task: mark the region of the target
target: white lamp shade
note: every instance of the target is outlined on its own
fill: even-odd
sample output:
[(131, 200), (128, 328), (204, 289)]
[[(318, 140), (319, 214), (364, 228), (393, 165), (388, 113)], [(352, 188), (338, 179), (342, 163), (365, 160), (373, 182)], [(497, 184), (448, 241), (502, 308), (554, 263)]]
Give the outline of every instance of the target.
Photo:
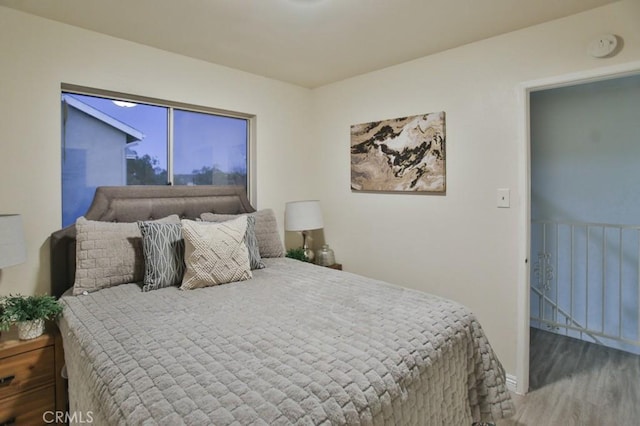
[(305, 231), (323, 228), (323, 220), (319, 200), (306, 200), (304, 201), (296, 201), (286, 203), (285, 214), (285, 229), (288, 231)]
[(22, 263), (26, 261), (26, 246), (23, 231), (22, 219), (20, 215), (0, 215), (0, 269)]

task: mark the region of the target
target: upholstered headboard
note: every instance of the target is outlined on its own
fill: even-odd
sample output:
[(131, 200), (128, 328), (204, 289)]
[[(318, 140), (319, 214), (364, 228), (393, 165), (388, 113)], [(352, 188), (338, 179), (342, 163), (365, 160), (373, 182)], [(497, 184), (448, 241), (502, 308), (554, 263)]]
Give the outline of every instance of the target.
[[(176, 213), (182, 218), (195, 219), (205, 212), (228, 214), (255, 212), (248, 199), (244, 187), (228, 186), (124, 186), (122, 187), (98, 187), (91, 205), (84, 217), (90, 220), (113, 222), (132, 222), (157, 219)], [(52, 233), (50, 242), (51, 256), (51, 294), (58, 297), (73, 285), (75, 277), (75, 224)]]

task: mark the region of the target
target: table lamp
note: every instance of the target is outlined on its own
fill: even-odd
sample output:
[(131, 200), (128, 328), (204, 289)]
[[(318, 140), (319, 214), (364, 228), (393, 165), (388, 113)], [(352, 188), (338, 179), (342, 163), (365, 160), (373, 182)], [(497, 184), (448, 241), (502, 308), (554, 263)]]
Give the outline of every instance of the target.
[(314, 258), (313, 250), (309, 249), (307, 242), (308, 232), (315, 229), (319, 229), (323, 228), (323, 220), (319, 200), (305, 200), (303, 201), (286, 202), (285, 213), (285, 230), (290, 231), (301, 231), (303, 238), (303, 247), (304, 253), (308, 260), (312, 262)]

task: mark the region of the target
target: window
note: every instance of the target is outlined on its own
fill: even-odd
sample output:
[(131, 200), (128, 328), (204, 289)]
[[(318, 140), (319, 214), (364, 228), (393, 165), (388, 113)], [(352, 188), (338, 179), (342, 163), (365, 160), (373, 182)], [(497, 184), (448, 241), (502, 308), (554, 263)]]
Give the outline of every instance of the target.
[(209, 109), (111, 93), (63, 85), (62, 98), (62, 226), (68, 226), (87, 211), (97, 186), (146, 185), (239, 185), (248, 189), (249, 148), (251, 117), (246, 115), (213, 111)]

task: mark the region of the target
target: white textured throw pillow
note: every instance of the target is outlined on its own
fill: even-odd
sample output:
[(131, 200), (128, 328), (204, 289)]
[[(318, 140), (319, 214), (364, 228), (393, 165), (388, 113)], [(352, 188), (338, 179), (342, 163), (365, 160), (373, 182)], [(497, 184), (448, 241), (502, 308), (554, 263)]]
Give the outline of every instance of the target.
[(204, 223), (188, 220), (182, 220), (182, 231), (185, 243), (185, 256), (186, 270), (180, 289), (185, 290), (250, 279), (252, 275), (250, 267), (248, 250), (244, 240), (247, 226), (247, 216), (241, 216), (233, 220), (216, 224)]
[[(279, 232), (275, 212), (271, 209), (264, 209), (248, 214), (256, 218), (255, 229), (255, 235), (258, 241), (259, 253), (262, 258), (272, 258), (283, 257), (285, 253), (284, 246)], [(239, 217), (238, 215), (220, 214), (205, 212), (200, 216), (203, 221), (214, 222), (221, 222)]]

